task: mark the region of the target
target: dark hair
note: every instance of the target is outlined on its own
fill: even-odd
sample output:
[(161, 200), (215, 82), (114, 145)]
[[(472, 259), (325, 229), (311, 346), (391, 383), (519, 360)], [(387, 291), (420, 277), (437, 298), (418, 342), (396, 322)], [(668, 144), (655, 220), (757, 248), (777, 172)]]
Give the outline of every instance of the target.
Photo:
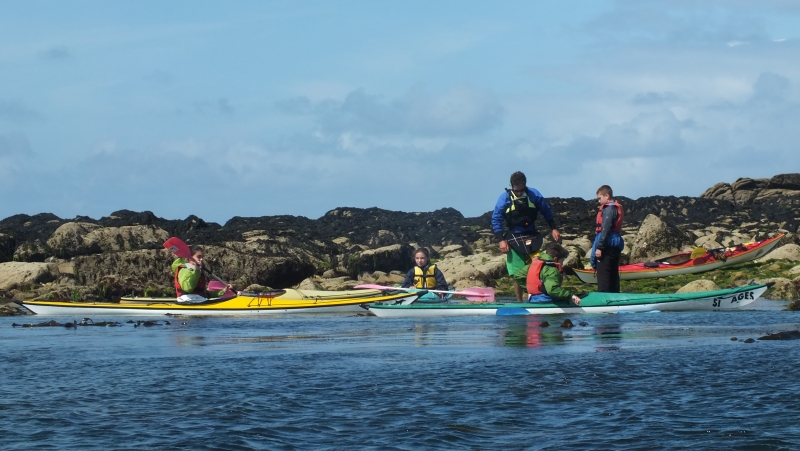
[(423, 253), (428, 260), (430, 259), (430, 255), (428, 249), (423, 247), (419, 247), (421, 248), (418, 248), (414, 251), (413, 256), (415, 258), (417, 253)]
[(613, 191), (611, 187), (607, 185), (603, 185), (598, 189), (596, 194), (604, 195), (608, 195), (610, 197), (609, 198), (613, 199)]
[(204, 253), (204, 249), (202, 246), (198, 245), (193, 245), (189, 247), (192, 256), (199, 251)]
[(522, 184), (525, 185), (526, 183), (526, 178), (525, 174), (519, 171), (517, 171), (512, 174), (510, 178), (510, 182), (512, 186), (512, 187), (518, 185)]
[(545, 252), (553, 258), (559, 260), (564, 259), (569, 256), (569, 251), (559, 244), (555, 242), (550, 242), (546, 247)]

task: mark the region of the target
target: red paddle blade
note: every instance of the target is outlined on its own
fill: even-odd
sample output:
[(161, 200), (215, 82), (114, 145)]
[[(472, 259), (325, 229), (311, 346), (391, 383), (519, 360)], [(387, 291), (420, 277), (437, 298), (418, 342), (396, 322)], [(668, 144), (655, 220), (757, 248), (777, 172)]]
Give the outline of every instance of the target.
[(165, 243), (164, 241), (163, 247), (167, 249), (172, 253), (178, 257), (187, 259), (191, 258), (192, 254), (190, 248), (183, 241), (176, 237), (170, 237)]
[(216, 280), (213, 280), (208, 283), (208, 290), (211, 291), (218, 291), (226, 288), (226, 285)]
[(405, 290), (405, 289), (379, 285), (373, 284), (362, 284), (360, 285), (354, 286), (355, 289), (366, 289), (387, 290)]
[(494, 301), (495, 297), (495, 293), (492, 288), (482, 287), (471, 287), (455, 293), (463, 295), (467, 300), (474, 301)]

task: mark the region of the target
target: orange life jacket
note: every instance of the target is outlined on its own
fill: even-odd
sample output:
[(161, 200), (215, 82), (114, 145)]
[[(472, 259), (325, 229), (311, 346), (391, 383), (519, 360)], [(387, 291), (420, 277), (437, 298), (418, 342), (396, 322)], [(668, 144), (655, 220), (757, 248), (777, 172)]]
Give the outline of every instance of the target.
[(202, 296), (206, 296), (206, 290), (207, 282), (204, 274), (201, 273), (200, 278), (194, 290), (188, 293), (183, 291), (178, 278), (178, 275), (181, 269), (185, 268), (185, 265), (181, 265), (176, 268), (174, 275), (174, 285), (176, 292), (176, 296), (179, 297), (185, 294), (197, 294)]
[(534, 258), (531, 263), (526, 280), (526, 288), (529, 295), (547, 294), (543, 282), (540, 277), (540, 274), (545, 264), (557, 267), (560, 274), (562, 270), (562, 266), (560, 263), (552, 262), (546, 262), (538, 258)]
[(597, 214), (596, 221), (596, 232), (599, 233), (602, 231), (602, 216), (603, 210), (607, 207), (612, 206), (617, 209), (617, 217), (615, 221), (612, 225), (611, 231), (621, 233), (622, 229), (622, 225), (624, 216), (622, 206), (616, 201), (612, 201), (611, 203), (601, 206)]

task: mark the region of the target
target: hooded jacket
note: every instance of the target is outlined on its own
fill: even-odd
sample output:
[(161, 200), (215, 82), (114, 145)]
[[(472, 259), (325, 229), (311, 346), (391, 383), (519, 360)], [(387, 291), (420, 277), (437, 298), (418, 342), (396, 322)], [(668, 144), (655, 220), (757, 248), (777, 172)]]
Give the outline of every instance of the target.
[(539, 277), (543, 284), (545, 293), (535, 296), (530, 299), (531, 302), (547, 302), (548, 300), (569, 301), (573, 294), (571, 291), (561, 286), (562, 278), (562, 274), (558, 267), (554, 263), (554, 259), (544, 251), (539, 254), (539, 259), (545, 262), (540, 271)]

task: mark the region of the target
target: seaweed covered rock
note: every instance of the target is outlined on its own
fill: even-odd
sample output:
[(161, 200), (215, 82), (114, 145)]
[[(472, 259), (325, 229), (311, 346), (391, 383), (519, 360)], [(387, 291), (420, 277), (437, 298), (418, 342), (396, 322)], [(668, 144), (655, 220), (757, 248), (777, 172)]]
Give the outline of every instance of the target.
[(396, 244), (395, 245), (387, 246), (376, 249), (363, 250), (354, 253), (349, 256), (344, 263), (344, 269), (349, 276), (355, 278), (362, 273), (367, 272), (371, 273), (378, 271), (389, 272), (396, 269), (403, 271), (410, 269), (412, 265), (413, 250), (409, 244)]
[(0, 263), (4, 262), (11, 261), (13, 257), (16, 245), (14, 238), (6, 234), (0, 233)]
[(766, 299), (775, 300), (793, 300), (798, 298), (798, 293), (792, 281), (786, 278), (779, 277), (775, 278), (762, 279), (758, 278), (754, 279), (755, 283), (773, 283), (774, 285), (761, 296)]
[(47, 245), (56, 257), (67, 258), (80, 255), (89, 255), (102, 252), (129, 251), (143, 249), (158, 249), (162, 247), (162, 243), (169, 238), (169, 234), (164, 230), (152, 225), (139, 225), (115, 227), (104, 227), (96, 224), (79, 222), (68, 222), (60, 226), (47, 241)]

